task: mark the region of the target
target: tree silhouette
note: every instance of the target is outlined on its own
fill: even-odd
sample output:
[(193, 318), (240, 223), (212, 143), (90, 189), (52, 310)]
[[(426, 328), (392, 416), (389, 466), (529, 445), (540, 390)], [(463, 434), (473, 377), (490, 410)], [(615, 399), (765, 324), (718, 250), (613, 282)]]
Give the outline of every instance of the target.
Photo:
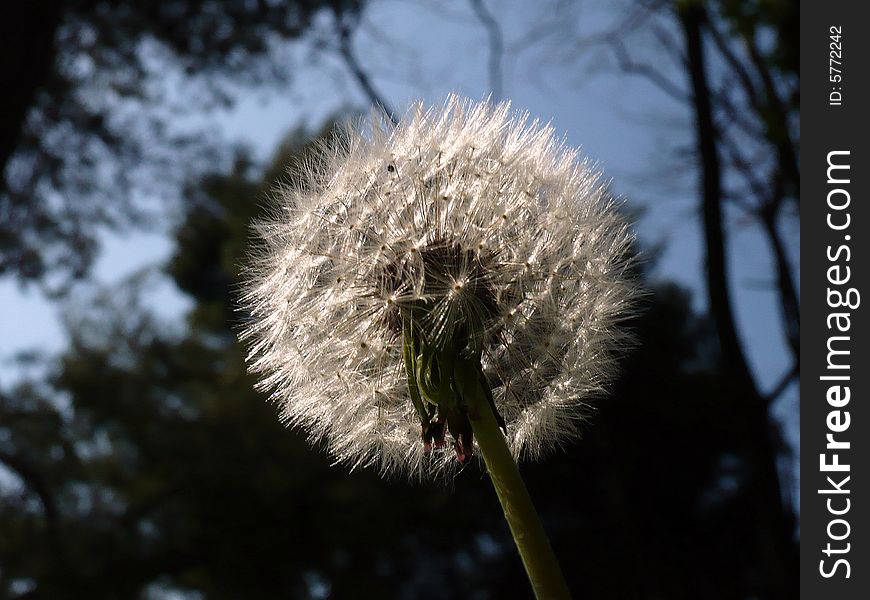
[[(744, 484), (755, 499), (759, 530), (768, 538), (766, 562), (780, 580), (780, 597), (795, 597), (798, 581), (798, 547), (795, 509), (778, 476), (781, 457), (791, 457), (778, 424), (769, 411), (773, 403), (800, 373), (800, 302), (789, 249), (794, 247), (782, 233), (799, 219), (799, 139), (798, 6), (792, 2), (638, 0), (617, 28), (600, 37), (624, 72), (646, 79), (689, 112), (693, 124), (694, 162), (698, 175), (697, 205), (702, 224), (707, 300), (721, 350), (723, 367), (729, 376), (725, 384), (725, 399), (744, 420), (742, 444), (749, 459), (749, 474)], [(735, 291), (730, 275), (733, 269), (727, 259), (734, 212), (758, 225), (770, 248), (774, 286), (781, 316), (781, 333), (792, 363), (766, 391), (752, 373), (735, 320)], [(642, 34), (653, 40), (654, 51), (643, 57), (630, 44)]]
[[(49, 383), (25, 383), (4, 392), (0, 406), (0, 460), (18, 484), (0, 503), (0, 597), (127, 597), (170, 590), (198, 592), (209, 598), (268, 597), (402, 598), (519, 597), (531, 595), (494, 495), (477, 466), (468, 467), (447, 487), (382, 480), (372, 472), (347, 473), (295, 432), (284, 429), (245, 371), (242, 348), (235, 342), (235, 285), (247, 242), (249, 220), (260, 212), (258, 201), (303, 150), (291, 141), (262, 179), (243, 156), (229, 174), (214, 174), (188, 189), (187, 215), (176, 232), (176, 252), (165, 270), (194, 303), (182, 332), (159, 321), (140, 300), (149, 274), (81, 302), (67, 317), (72, 343), (54, 368)], [(766, 539), (756, 528), (753, 498), (745, 486), (752, 459), (741, 442), (743, 419), (726, 401), (722, 363), (711, 322), (692, 313), (688, 293), (666, 284), (655, 289), (632, 326), (642, 345), (625, 363), (622, 377), (601, 406), (583, 440), (545, 462), (522, 467), (575, 595), (593, 598), (771, 598), (783, 595), (764, 560)]]
[(292, 2), (205, 1), (201, 0), (145, 1), (49, 0), (45, 2), (5, 2), (0, 7), (0, 38), (5, 46), (0, 61), (5, 86), (0, 103), (0, 274), (43, 283), (50, 292), (62, 291), (70, 280), (84, 276), (97, 250), (97, 228), (141, 225), (149, 215), (139, 196), (176, 195), (178, 184), (221, 151), (203, 131), (183, 132), (171, 126), (183, 110), (200, 112), (232, 101), (240, 89), (287, 83), (294, 75), (275, 50), (281, 43), (305, 34), (317, 14), (327, 9), (343, 22), (352, 23), (363, 4), (358, 0), (303, 0)]

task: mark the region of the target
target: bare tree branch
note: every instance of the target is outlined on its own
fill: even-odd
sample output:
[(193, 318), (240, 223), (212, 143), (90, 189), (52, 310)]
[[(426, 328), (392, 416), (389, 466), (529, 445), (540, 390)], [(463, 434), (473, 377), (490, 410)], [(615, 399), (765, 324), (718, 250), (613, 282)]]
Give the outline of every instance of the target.
[(779, 206), (784, 192), (781, 173), (776, 172), (771, 175), (771, 179), (774, 183), (772, 190), (754, 175), (756, 170), (755, 161), (747, 160), (741, 152), (740, 145), (724, 131), (718, 131), (721, 144), (732, 164), (734, 171), (746, 180), (753, 195), (757, 200), (757, 206), (753, 212), (760, 221), (771, 247), (776, 273), (779, 304), (785, 337), (795, 364), (800, 365), (800, 311), (798, 295), (794, 282), (791, 265), (785, 250), (785, 245), (777, 227)]
[(781, 378), (779, 382), (773, 387), (766, 397), (768, 403), (774, 402), (788, 387), (795, 378), (799, 376), (800, 368), (798, 364), (794, 364)]
[(777, 176), (775, 186), (775, 194), (771, 201), (764, 206), (761, 212), (761, 219), (773, 252), (777, 275), (777, 284), (779, 293), (781, 317), (785, 331), (785, 335), (795, 363), (799, 368), (800, 362), (800, 307), (797, 291), (793, 279), (791, 265), (788, 259), (782, 238), (777, 227), (777, 215), (782, 195), (782, 178)]
[(342, 12), (337, 4), (333, 9), (338, 37), (340, 54), (355, 80), (371, 103), (384, 112), (395, 125), (398, 119), (392, 109), (374, 87), (368, 74), (363, 68), (353, 51), (352, 40), (352, 35), (359, 18), (358, 14), (350, 15), (346, 12)]
[(617, 37), (613, 37), (608, 40), (609, 44), (618, 62), (619, 68), (625, 72), (642, 76), (649, 81), (666, 94), (679, 102), (684, 103), (688, 101), (687, 95), (679, 86), (668, 79), (652, 66), (634, 61), (627, 50), (623, 41)]
[(757, 120), (753, 120), (748, 112), (745, 108), (740, 108), (731, 98), (734, 82), (732, 78), (728, 78), (720, 84), (718, 89), (714, 96), (716, 107), (727, 116), (730, 123), (736, 126), (747, 135), (755, 139), (763, 138), (764, 134), (763, 128)]
[(688, 66), (691, 84), (693, 89), (693, 103), (697, 125), (697, 143), (701, 164), (702, 203), (706, 246), (707, 282), (710, 308), (716, 322), (720, 342), (727, 367), (742, 389), (754, 397), (760, 397), (757, 386), (749, 368), (737, 333), (728, 285), (728, 268), (726, 254), (726, 243), (723, 219), (721, 161), (717, 147), (717, 134), (713, 118), (710, 90), (707, 83), (700, 29), (701, 16), (694, 10), (689, 9), (680, 13), (686, 30)]
[(759, 529), (766, 531), (770, 538), (767, 550), (767, 559), (771, 573), (777, 581), (784, 597), (792, 597), (797, 593), (798, 549), (794, 541), (795, 517), (782, 491), (777, 464), (782, 445), (778, 427), (770, 420), (769, 399), (760, 394), (750, 370), (738, 337), (729, 292), (722, 201), (722, 174), (706, 67), (702, 29), (707, 19), (703, 4), (680, 5), (677, 15), (685, 37), (688, 73), (692, 88), (700, 166), (706, 250), (708, 290), (711, 309), (719, 336), (726, 370), (732, 378), (735, 407), (744, 415), (746, 426), (744, 442), (750, 457), (753, 472), (748, 484), (758, 504)]
[(754, 38), (748, 34), (744, 33), (744, 40), (748, 49), (749, 55), (764, 85), (767, 100), (766, 107), (772, 118), (776, 137), (772, 140), (776, 147), (782, 172), (793, 187), (795, 201), (799, 204), (799, 174), (797, 154), (787, 118), (784, 102), (780, 97), (778, 89), (765, 59), (761, 54)]
[(754, 197), (758, 200), (757, 204), (747, 203), (745, 198), (738, 199), (734, 198), (734, 202), (757, 217), (761, 206), (770, 199), (770, 194), (765, 184), (755, 176), (755, 170), (752, 163), (745, 158), (741, 153), (739, 144), (726, 132), (719, 130), (719, 139), (732, 168), (745, 180)]
[(501, 28), (499, 24), (488, 9), (482, 0), (469, 0), (470, 5), (478, 19), (487, 31), (489, 46), (488, 67), (490, 88), (493, 99), (498, 100), (502, 98), (503, 88), (502, 58), (504, 51), (504, 43)]
[(744, 93), (749, 101), (751, 106), (758, 112), (761, 108), (761, 104), (759, 100), (759, 95), (751, 76), (745, 67), (740, 61), (736, 55), (723, 34), (718, 28), (716, 23), (711, 21), (707, 26), (716, 47), (724, 58), (735, 74), (740, 82)]

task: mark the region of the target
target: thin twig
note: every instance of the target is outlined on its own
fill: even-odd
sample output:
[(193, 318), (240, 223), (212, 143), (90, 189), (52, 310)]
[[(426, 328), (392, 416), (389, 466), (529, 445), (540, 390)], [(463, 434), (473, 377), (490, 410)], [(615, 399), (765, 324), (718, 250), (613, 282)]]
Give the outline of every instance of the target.
[(503, 91), (502, 59), (504, 51), (504, 42), (500, 26), (482, 0), (468, 0), (480, 23), (486, 28), (489, 42), (489, 50), (488, 63), (490, 90), (494, 100), (501, 99)]
[(788, 387), (791, 383), (799, 374), (799, 364), (794, 364), (782, 377), (780, 380), (766, 396), (766, 400), (769, 404), (775, 401)]
[(650, 65), (639, 63), (633, 60), (621, 39), (614, 37), (608, 42), (618, 62), (619, 68), (628, 73), (639, 75), (645, 78), (666, 94), (681, 103), (685, 103), (689, 100), (686, 93), (676, 84), (671, 81)]
[[(335, 19), (339, 42), (339, 53), (356, 81), (371, 103), (383, 111), (386, 116), (396, 125), (397, 119), (392, 109), (374, 87), (369, 76), (363, 68), (353, 51), (352, 38), (353, 29), (348, 18), (340, 13), (338, 9), (334, 9)], [(358, 16), (353, 19), (358, 22)]]

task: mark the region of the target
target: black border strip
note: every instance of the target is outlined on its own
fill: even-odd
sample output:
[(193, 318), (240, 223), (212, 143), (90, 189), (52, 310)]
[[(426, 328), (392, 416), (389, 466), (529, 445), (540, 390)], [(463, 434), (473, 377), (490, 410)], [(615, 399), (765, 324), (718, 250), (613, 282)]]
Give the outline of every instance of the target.
[[(867, 288), (867, 273), (870, 262), (866, 244), (870, 233), (867, 157), (868, 114), (870, 103), (867, 91), (870, 22), (860, 15), (864, 2), (834, 1), (801, 2), (801, 279), (803, 290), (801, 297), (801, 597), (844, 600), (865, 598), (870, 585), (870, 547), (868, 485), (870, 478), (870, 402), (867, 309), (861, 301), (870, 302), (870, 296), (858, 298)], [(851, 306), (834, 306), (839, 302), (848, 302)], [(850, 167), (829, 169), (829, 162), (841, 167)], [(834, 442), (828, 447), (828, 434)]]

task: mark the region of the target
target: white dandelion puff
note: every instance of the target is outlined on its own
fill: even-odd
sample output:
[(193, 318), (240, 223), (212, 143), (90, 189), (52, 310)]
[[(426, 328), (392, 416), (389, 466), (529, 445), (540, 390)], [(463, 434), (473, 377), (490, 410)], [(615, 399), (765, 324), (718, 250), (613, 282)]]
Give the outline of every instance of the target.
[[(297, 169), (292, 185), (276, 188), (270, 217), (256, 226), (262, 242), (249, 268), (242, 304), (249, 317), (241, 337), (249, 343), (248, 365), (280, 408), (281, 418), (326, 445), (338, 461), (354, 467), (374, 466), (385, 472), (403, 470), (418, 478), (446, 472), (475, 452), (463, 406), (440, 401), (442, 390), (456, 390), (441, 377), (447, 352), (457, 364), (478, 365), (514, 457), (534, 459), (575, 436), (592, 398), (601, 393), (613, 374), (615, 354), (627, 339), (618, 324), (631, 313), (638, 287), (629, 274), (632, 234), (598, 170), (554, 138), (552, 128), (510, 111), (508, 104), (474, 103), (451, 95), (442, 107), (413, 106), (397, 126), (376, 116), (343, 131)], [(454, 441), (455, 452), (443, 450), (446, 427)]]

